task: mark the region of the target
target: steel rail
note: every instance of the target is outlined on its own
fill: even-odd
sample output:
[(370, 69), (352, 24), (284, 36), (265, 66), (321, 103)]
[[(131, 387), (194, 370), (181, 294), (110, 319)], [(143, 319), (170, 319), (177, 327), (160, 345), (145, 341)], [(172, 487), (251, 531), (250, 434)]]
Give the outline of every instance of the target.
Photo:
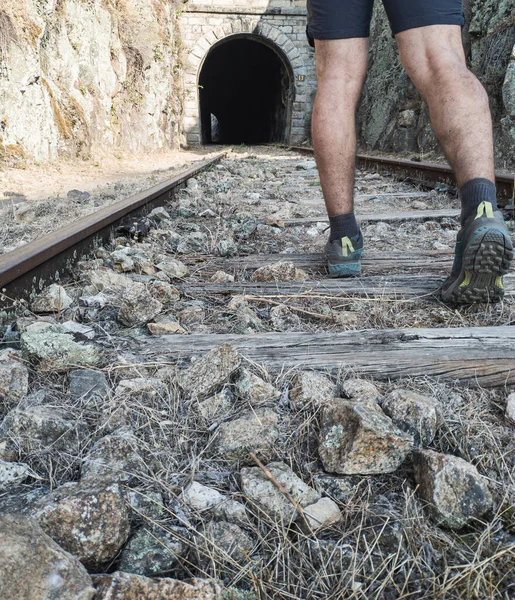
[(12, 306), (12, 300), (29, 299), (50, 283), (63, 280), (70, 275), (76, 263), (95, 247), (107, 241), (118, 224), (130, 215), (136, 217), (146, 214), (152, 209), (163, 205), (172, 199), (176, 191), (184, 186), (187, 180), (199, 174), (220, 161), (226, 153), (222, 152), (211, 158), (198, 162), (175, 176), (149, 189), (115, 203), (5, 254), (0, 256), (0, 309)]
[[(439, 182), (450, 187), (455, 187), (456, 183), (451, 166), (434, 163), (427, 163), (404, 159), (363, 154), (357, 154), (357, 165), (362, 168), (371, 168), (379, 170), (387, 170), (391, 173), (411, 180), (417, 183), (434, 186)], [(515, 199), (515, 175), (502, 172), (496, 172), (496, 183), (500, 205), (504, 206)], [(307, 147), (290, 146), (289, 149), (303, 153), (313, 155), (313, 148)]]

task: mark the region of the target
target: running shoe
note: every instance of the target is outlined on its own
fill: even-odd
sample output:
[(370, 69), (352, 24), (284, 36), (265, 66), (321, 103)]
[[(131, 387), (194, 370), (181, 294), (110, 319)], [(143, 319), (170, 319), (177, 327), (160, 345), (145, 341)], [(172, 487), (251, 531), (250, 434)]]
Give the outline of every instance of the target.
[(441, 296), (443, 301), (450, 304), (468, 304), (500, 301), (504, 297), (503, 276), (508, 272), (513, 256), (513, 245), (501, 212), (493, 209), (491, 202), (483, 202), (478, 206), (476, 214), (469, 217), (457, 235), (454, 264), (450, 275), (442, 286)]
[(336, 277), (349, 277), (361, 275), (361, 263), (360, 261), (363, 250), (363, 237), (361, 232), (356, 236), (351, 238), (345, 237), (339, 240), (332, 241), (328, 241), (325, 247), (325, 252), (328, 263), (328, 269), (331, 276)]

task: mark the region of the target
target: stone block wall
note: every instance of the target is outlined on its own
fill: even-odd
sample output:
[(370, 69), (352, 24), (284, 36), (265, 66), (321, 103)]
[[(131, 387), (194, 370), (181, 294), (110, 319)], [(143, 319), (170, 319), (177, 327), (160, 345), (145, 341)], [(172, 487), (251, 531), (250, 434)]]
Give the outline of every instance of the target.
[(186, 4), (179, 23), (185, 53), (184, 80), (185, 95), (183, 124), (187, 142), (192, 145), (201, 143), (198, 79), (203, 63), (212, 46), (235, 35), (248, 35), (260, 38), (277, 52), (288, 65), (294, 85), (294, 96), (292, 100), (289, 144), (300, 144), (309, 138), (311, 113), (316, 89), (316, 77), (314, 51), (308, 44), (305, 33), (306, 21), (305, 0), (226, 0), (191, 0)]

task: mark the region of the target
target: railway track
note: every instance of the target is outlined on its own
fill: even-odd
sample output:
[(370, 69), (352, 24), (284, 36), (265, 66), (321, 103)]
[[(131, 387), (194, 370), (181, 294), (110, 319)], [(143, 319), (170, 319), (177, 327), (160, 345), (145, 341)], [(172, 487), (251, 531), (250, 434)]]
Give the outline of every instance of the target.
[[(162, 586), (161, 572), (181, 580), (217, 577), (228, 589), (224, 598), (337, 600), (347, 588), (351, 598), (398, 597), (459, 599), (471, 596), (508, 598), (507, 573), (513, 564), (513, 429), (504, 415), (507, 393), (515, 384), (515, 277), (505, 277), (505, 303), (455, 309), (440, 303), (438, 289), (451, 267), (459, 216), (444, 192), (427, 191), (385, 175), (383, 166), (357, 172), (356, 201), (366, 244), (362, 278), (342, 280), (328, 278), (323, 253), (326, 223), (317, 171), (305, 157), (287, 150), (258, 147), (231, 151), (194, 166), (169, 181), (0, 257), (0, 283), (5, 311), (0, 311), (0, 393), (9, 368), (21, 378), (0, 404), (0, 459), (29, 464), (31, 477), (23, 486), (53, 511), (70, 496), (80, 509), (65, 516), (85, 540), (81, 485), (93, 494), (94, 539), (106, 524), (116, 529), (115, 514), (94, 497), (107, 483), (125, 507), (130, 492), (133, 525), (121, 523), (119, 543), (100, 567), (146, 575), (151, 585)], [(421, 447), (411, 453), (423, 427), (427, 456), (453, 462), (448, 485), (453, 509), (470, 526), (461, 532), (443, 532), (427, 508), (440, 499), (427, 494), (412, 473)], [(291, 493), (306, 489), (332, 507), (319, 534), (318, 517), (304, 530), (301, 510), (285, 496), (280, 479), (286, 472), (295, 478)], [(323, 453), (347, 427), (355, 469), (343, 475), (323, 462)], [(133, 237), (117, 229), (121, 222), (139, 219), (156, 207), (163, 207), (147, 235)], [(387, 412), (386, 400), (399, 399), (407, 419), (419, 419), (408, 435), (401, 413)], [(492, 505), (481, 474), (487, 474), (495, 509), (470, 508), (470, 495)], [(17, 505), (18, 490), (0, 493), (0, 513)], [(336, 398), (357, 416), (324, 413)], [(152, 563), (148, 568), (141, 562), (140, 539), (150, 548)], [(494, 559), (486, 561), (486, 537), (495, 532)], [(200, 505), (191, 482), (196, 484), (200, 500), (214, 494), (213, 505)], [(225, 512), (214, 513), (222, 499), (230, 499)], [(24, 496), (22, 509), (32, 515), (33, 507)], [(374, 470), (363, 470), (363, 458), (373, 463)], [(271, 508), (259, 502), (277, 496)], [(483, 581), (474, 576), (488, 568)], [(401, 442), (409, 454), (398, 455)], [(74, 538), (69, 552), (77, 552)]]

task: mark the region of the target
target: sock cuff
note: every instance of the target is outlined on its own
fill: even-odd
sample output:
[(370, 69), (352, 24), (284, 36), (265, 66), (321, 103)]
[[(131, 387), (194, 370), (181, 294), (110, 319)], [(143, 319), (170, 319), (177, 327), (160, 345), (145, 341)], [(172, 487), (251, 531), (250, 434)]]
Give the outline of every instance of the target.
[(484, 178), (476, 178), (466, 182), (460, 189), (460, 196), (471, 193), (473, 194), (476, 190), (485, 191), (485, 187), (490, 192), (496, 192), (496, 187), (495, 183), (488, 179)]

